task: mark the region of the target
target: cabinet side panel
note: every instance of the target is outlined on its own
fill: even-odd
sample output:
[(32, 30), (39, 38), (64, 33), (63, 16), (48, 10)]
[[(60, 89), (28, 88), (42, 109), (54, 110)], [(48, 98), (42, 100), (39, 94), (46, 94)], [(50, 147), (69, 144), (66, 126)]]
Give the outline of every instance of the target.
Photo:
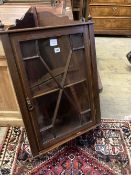
[(0, 83), (1, 81), (0, 86), (0, 122), (3, 127), (3, 125), (5, 126), (10, 124), (11, 125), (23, 125), (23, 124), (20, 111), (19, 108), (16, 98), (16, 97), (12, 83), (12, 82), (8, 68), (8, 66), (4, 51), (1, 40), (1, 37), (0, 40)]
[(90, 42), (91, 58), (91, 66), (93, 78), (93, 86), (94, 96), (94, 100), (96, 111), (96, 122), (99, 123), (100, 121), (100, 115), (101, 117), (100, 108), (100, 104), (99, 93), (98, 78), (97, 63), (96, 58), (95, 43), (94, 32), (94, 28), (93, 23), (89, 25), (89, 32)]

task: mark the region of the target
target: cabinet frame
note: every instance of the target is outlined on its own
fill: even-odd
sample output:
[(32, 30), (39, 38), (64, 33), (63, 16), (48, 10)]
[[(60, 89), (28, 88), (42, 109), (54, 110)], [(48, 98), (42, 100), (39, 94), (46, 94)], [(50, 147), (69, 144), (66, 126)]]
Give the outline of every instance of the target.
[[(93, 23), (89, 21), (89, 22), (85, 23), (73, 24), (63, 26), (51, 27), (41, 27), (37, 28), (16, 30), (5, 32), (1, 32), (1, 37), (9, 66), (10, 71), (15, 89), (20, 108), (23, 118), (28, 137), (33, 156), (43, 153), (45, 153), (50, 150), (51, 150), (60, 145), (82, 134), (95, 127), (99, 124), (100, 120), (100, 113), (99, 96), (99, 92), (97, 76), (96, 56), (95, 51), (95, 45), (93, 29)], [(63, 139), (56, 139), (53, 145), (49, 144), (45, 149), (40, 142), (37, 125), (35, 123), (36, 121), (32, 118), (35, 118), (35, 113), (29, 110), (27, 103), (27, 96), (31, 101), (32, 104), (31, 96), (26, 78), (23, 76), (25, 73), (22, 65), (19, 58), (20, 57), (19, 48), (18, 49), (19, 44), (18, 41), (26, 40), (31, 39), (38, 39), (42, 37), (40, 36), (44, 33), (46, 38), (52, 36), (58, 36), (72, 34), (76, 34), (78, 33), (83, 33), (84, 42), (87, 68), (88, 70), (88, 79), (90, 80), (89, 87), (90, 91), (91, 109), (92, 117), (91, 121), (82, 127), (74, 133), (69, 134)]]

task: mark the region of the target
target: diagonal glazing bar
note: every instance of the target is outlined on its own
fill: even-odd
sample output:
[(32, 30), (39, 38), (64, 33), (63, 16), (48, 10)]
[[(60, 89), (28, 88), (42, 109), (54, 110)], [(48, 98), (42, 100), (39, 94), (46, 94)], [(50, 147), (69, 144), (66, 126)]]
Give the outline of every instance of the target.
[(59, 83), (52, 73), (49, 67), (41, 56), (40, 53), (38, 42), (38, 40), (36, 40), (36, 47), (39, 58), (45, 67), (48, 71), (50, 75), (54, 80), (57, 84), (60, 89), (57, 102), (55, 110), (53, 117), (51, 126), (55, 126), (54, 125), (57, 115), (57, 111), (58, 113), (59, 106), (63, 91), (64, 91), (65, 94), (71, 103), (78, 112), (80, 112), (69, 95), (68, 94), (64, 89), (64, 86), (68, 70), (72, 54), (72, 50), (71, 49), (67, 60), (67, 61), (65, 69), (63, 78), (61, 84)]
[[(74, 102), (65, 90), (64, 88), (63, 91), (68, 99), (72, 105), (76, 110), (76, 111), (80, 113), (79, 109), (77, 107)], [(71, 88), (71, 87), (70, 86), (70, 88)]]
[[(56, 118), (58, 112), (59, 106), (61, 99), (63, 91), (64, 92), (68, 99), (69, 99), (75, 108), (79, 113), (81, 112), (81, 108), (78, 102), (77, 96), (76, 95), (72, 87), (70, 87), (75, 100), (77, 103), (77, 107), (73, 104), (75, 103), (72, 103), (72, 99), (69, 97), (68, 93), (66, 93), (65, 89), (64, 91), (64, 86), (68, 71), (69, 66), (70, 64), (72, 53), (73, 51), (82, 50), (80, 49), (85, 49), (84, 46), (83, 46), (76, 48), (72, 48), (72, 44), (70, 41), (70, 43), (72, 50), (71, 49), (68, 57), (67, 62), (65, 69), (65, 72), (63, 77), (61, 85), (62, 86), (62, 90), (61, 88), (60, 90), (56, 106), (52, 122), (53, 127), (54, 126)], [(81, 116), (80, 118), (80, 124), (81, 122)], [(71, 42), (71, 39), (70, 40)]]
[(56, 105), (55, 111), (53, 117), (52, 121), (52, 125), (54, 126), (56, 118), (58, 112), (59, 106), (61, 99), (63, 91), (63, 89), (65, 82), (68, 71), (68, 70), (70, 63), (72, 55), (72, 51), (71, 48), (67, 59), (67, 63), (66, 63), (64, 75), (61, 83), (62, 89), (60, 89), (57, 102)]
[(60, 88), (61, 88), (60, 84), (52, 73), (51, 70), (42, 57), (41, 57), (38, 43), (38, 40), (36, 40), (36, 49), (39, 56), (39, 58), (49, 73), (52, 78), (53, 80), (54, 78), (54, 80), (58, 86)]
[(37, 55), (35, 56), (23, 58), (24, 62), (25, 61), (33, 59), (38, 59), (40, 57)]
[[(37, 83), (35, 83), (30, 87), (33, 88), (40, 85), (45, 84), (50, 81), (52, 81), (52, 78), (49, 73), (45, 75), (43, 77), (37, 81)], [(64, 73), (64, 68), (57, 68), (56, 70), (54, 69), (52, 73), (56, 78), (60, 76)]]
[(76, 51), (83, 49), (85, 49), (85, 47), (83, 46), (75, 48), (74, 48), (71, 50)]
[[(50, 75), (52, 78), (53, 80), (54, 78), (54, 80), (57, 84), (60, 89), (63, 89), (65, 94), (71, 103), (76, 109), (77, 110), (78, 110), (76, 106), (75, 106), (73, 101), (66, 91), (64, 90), (64, 86), (65, 80), (64, 81), (64, 82), (60, 84), (54, 76), (51, 71), (49, 67), (41, 56), (40, 53), (38, 44), (38, 40), (36, 40), (36, 46), (37, 52), (39, 56), (40, 60), (41, 60), (45, 67), (48, 71)], [(66, 75), (65, 78), (64, 77), (63, 75), (63, 79), (65, 79), (66, 79)], [(68, 67), (67, 70), (68, 72)], [(65, 69), (66, 71), (66, 68)]]
[(50, 75), (52, 78), (53, 80), (54, 78), (54, 80), (60, 89), (62, 88), (60, 84), (52, 73), (50, 69), (44, 60), (40, 55), (39, 58), (45, 67), (48, 71)]

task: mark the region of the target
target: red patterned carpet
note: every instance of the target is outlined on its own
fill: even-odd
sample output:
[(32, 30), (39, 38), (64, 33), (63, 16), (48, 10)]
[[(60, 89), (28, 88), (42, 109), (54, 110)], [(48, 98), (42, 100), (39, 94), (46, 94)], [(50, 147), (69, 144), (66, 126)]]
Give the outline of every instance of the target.
[[(0, 130), (0, 137), (1, 135), (0, 143), (1, 147), (0, 158), (0, 174), (5, 175), (67, 175), (116, 175), (130, 175), (131, 173), (130, 167), (131, 167), (130, 160), (131, 162), (130, 154), (131, 142), (130, 125), (129, 121), (118, 121), (104, 120), (99, 127), (79, 137), (72, 141), (67, 143), (43, 156), (39, 156), (35, 158), (32, 157), (26, 134), (23, 128), (12, 127), (7, 130)], [(6, 132), (6, 137), (4, 136)], [(3, 136), (4, 138), (4, 143), (3, 140)]]

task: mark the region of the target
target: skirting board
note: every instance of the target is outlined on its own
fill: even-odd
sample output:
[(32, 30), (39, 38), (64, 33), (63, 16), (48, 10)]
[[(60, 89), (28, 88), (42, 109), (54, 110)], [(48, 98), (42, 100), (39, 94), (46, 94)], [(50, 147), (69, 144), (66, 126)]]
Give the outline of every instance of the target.
[(24, 126), (23, 121), (21, 117), (21, 113), (17, 111), (0, 111), (0, 126)]

